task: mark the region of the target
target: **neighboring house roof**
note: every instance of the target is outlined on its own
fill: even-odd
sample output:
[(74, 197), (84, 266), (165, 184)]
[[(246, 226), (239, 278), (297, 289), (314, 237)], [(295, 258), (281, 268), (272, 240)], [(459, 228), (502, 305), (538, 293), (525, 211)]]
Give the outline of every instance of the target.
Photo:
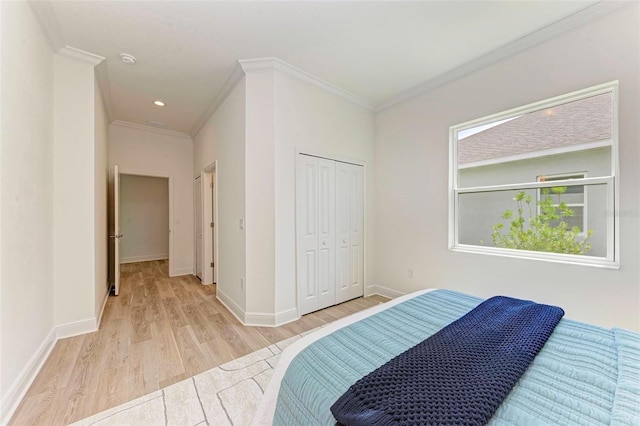
[(458, 164), (465, 164), (520, 155), (545, 150), (554, 149), (611, 139), (611, 93), (606, 93), (527, 114), (459, 140), (458, 145)]

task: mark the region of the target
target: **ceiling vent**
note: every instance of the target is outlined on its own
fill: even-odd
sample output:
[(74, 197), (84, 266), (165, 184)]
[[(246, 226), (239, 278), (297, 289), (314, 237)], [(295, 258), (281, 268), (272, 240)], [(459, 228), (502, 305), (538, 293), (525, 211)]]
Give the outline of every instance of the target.
[(167, 128), (167, 123), (156, 121), (150, 120), (148, 120), (146, 121), (147, 125), (158, 128), (162, 128), (163, 129)]

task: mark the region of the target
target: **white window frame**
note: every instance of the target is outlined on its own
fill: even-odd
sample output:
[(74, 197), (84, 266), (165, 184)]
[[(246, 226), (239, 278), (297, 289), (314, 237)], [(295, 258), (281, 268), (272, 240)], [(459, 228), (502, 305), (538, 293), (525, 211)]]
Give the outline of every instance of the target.
[[(583, 216), (581, 233), (585, 233), (588, 228), (588, 217), (587, 204), (588, 192), (586, 187), (583, 188), (583, 202), (579, 204), (573, 203), (566, 203), (567, 207), (573, 208), (574, 207), (581, 207), (583, 210)], [(575, 180), (574, 176), (582, 175), (582, 177), (577, 179), (583, 179), (589, 176), (586, 172), (577, 172), (573, 173), (549, 174), (536, 176), (537, 181), (540, 182), (542, 177), (546, 179), (554, 179), (546, 181), (555, 182), (561, 180), (560, 178), (565, 178), (569, 180)], [(542, 201), (542, 194), (539, 189), (537, 192), (537, 202)], [(538, 204), (537, 209), (537, 214), (540, 214), (540, 207)], [(554, 204), (555, 207), (559, 207), (559, 204)]]
[[(449, 127), (450, 166), (449, 185), (449, 249), (453, 251), (538, 260), (568, 264), (593, 266), (607, 268), (619, 268), (619, 221), (615, 212), (619, 211), (619, 165), (618, 142), (618, 80), (580, 90), (523, 106)], [(611, 175), (599, 177), (586, 177), (582, 179), (573, 179), (544, 182), (531, 182), (458, 188), (457, 138), (458, 132), (490, 123), (511, 118), (605, 93), (611, 93), (612, 102), (611, 127)], [(585, 197), (587, 185), (605, 184), (607, 189), (607, 199), (605, 209), (607, 215), (606, 224), (606, 256), (602, 257), (531, 251), (465, 244), (459, 243), (458, 226), (459, 198), (461, 194), (515, 190), (536, 189), (560, 186), (585, 185)]]

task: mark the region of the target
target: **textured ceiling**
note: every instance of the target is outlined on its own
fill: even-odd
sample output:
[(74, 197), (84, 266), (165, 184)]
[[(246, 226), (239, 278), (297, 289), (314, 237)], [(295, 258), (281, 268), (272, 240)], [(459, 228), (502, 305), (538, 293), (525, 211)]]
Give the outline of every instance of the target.
[[(218, 2), (196, 1), (52, 1), (52, 7), (64, 44), (105, 57), (103, 79), (108, 79), (111, 119), (146, 124), (148, 120), (167, 123), (167, 129), (190, 133), (207, 110), (240, 59), (275, 57), (370, 102), (374, 105), (381, 105), (400, 93), (462, 65), (597, 3), (593, 1), (445, 1), (434, 2), (376, 1), (289, 2), (245, 1)], [(123, 51), (134, 55), (138, 61), (134, 66), (123, 64), (118, 57)], [(163, 99), (168, 105), (162, 109), (152, 105), (154, 99)]]

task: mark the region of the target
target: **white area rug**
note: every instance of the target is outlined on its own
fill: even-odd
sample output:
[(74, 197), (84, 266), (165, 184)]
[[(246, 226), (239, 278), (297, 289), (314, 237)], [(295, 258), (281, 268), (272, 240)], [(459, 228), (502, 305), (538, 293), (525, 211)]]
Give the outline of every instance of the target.
[(279, 358), (281, 350), (310, 332), (295, 336), (175, 384), (77, 422), (72, 425), (81, 426), (95, 425), (104, 426), (110, 425), (117, 426), (144, 426), (167, 425), (186, 426), (205, 425), (216, 426), (231, 425), (236, 426), (249, 425)]

